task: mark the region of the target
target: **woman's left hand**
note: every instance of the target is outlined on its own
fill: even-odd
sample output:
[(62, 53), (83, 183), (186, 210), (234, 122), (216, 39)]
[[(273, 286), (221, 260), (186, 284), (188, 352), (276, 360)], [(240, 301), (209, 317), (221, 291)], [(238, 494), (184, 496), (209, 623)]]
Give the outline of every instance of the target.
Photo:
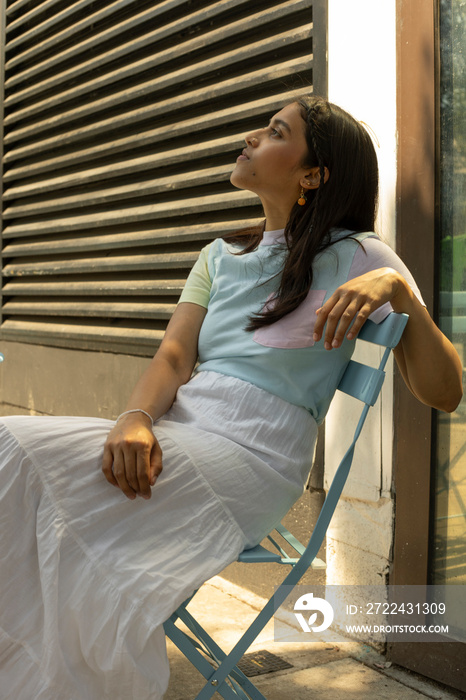
[(328, 350), (340, 347), (346, 333), (349, 340), (355, 337), (372, 312), (387, 302), (392, 302), (396, 297), (407, 293), (407, 284), (402, 276), (392, 268), (380, 268), (364, 274), (351, 280), (340, 286), (317, 312), (317, 318), (314, 329), (314, 342), (319, 341), (322, 337), (325, 324), (324, 347)]
[(403, 276), (391, 268), (380, 268), (355, 278), (340, 286), (318, 311), (314, 331), (314, 340), (319, 342), (324, 332), (324, 347), (328, 350), (339, 347), (345, 336), (349, 339), (355, 338), (364, 323), (376, 309), (389, 302), (395, 312), (408, 314), (409, 319), (400, 342), (394, 350), (395, 358), (407, 386), (418, 399), (429, 406), (448, 412), (454, 411), (462, 397), (462, 363), (453, 345), (433, 322), (427, 310), (417, 299)]

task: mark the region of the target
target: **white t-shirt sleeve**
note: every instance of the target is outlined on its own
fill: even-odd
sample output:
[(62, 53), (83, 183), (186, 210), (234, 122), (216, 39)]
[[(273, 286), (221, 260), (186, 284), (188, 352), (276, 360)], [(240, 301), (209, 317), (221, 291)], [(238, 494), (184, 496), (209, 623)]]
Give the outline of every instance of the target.
[[(353, 279), (370, 271), (384, 267), (389, 267), (394, 269), (402, 275), (408, 283), (420, 303), (425, 306), (423, 299), (414, 279), (406, 266), (395, 252), (386, 244), (377, 237), (371, 237), (365, 239), (356, 251), (349, 274), (348, 279)], [(379, 323), (387, 317), (393, 310), (390, 304), (386, 303), (371, 314), (370, 319), (376, 323)]]

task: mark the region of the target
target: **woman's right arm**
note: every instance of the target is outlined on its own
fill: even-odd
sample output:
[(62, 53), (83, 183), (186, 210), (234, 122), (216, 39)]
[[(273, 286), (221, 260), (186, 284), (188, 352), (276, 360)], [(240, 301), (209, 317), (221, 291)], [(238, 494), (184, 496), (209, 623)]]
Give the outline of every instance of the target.
[[(169, 323), (162, 343), (148, 368), (143, 374), (133, 390), (125, 410), (142, 409), (151, 415), (154, 421), (160, 418), (171, 406), (175, 398), (178, 388), (190, 379), (198, 354), (198, 337), (207, 309), (197, 304), (182, 301), (177, 307)], [(121, 489), (128, 498), (133, 499), (138, 495), (149, 499), (151, 495), (151, 488), (162, 469), (162, 454), (148, 418), (144, 413), (137, 412), (124, 415), (109, 433), (104, 449), (102, 469), (108, 481)]]

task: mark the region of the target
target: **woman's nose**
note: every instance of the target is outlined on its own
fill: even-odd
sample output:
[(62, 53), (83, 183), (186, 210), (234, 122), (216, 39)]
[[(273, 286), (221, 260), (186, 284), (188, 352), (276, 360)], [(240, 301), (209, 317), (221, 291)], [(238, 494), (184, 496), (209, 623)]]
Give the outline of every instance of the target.
[(257, 146), (259, 142), (259, 141), (258, 137), (253, 134), (248, 134), (245, 138), (247, 145), (251, 145), (253, 148)]

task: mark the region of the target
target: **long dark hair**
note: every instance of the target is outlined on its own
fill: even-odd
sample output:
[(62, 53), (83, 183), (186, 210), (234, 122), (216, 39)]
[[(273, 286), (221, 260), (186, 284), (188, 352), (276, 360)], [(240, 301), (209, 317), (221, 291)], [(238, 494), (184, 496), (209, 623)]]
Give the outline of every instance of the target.
[[(313, 96), (303, 96), (295, 100), (299, 107), (305, 124), (305, 133), (308, 150), (304, 163), (305, 167), (320, 167), (320, 187), (306, 192), (307, 202), (304, 206), (294, 204), (285, 228), (285, 238), (288, 252), (273, 305), (251, 317), (246, 329), (250, 331), (273, 323), (292, 311), (304, 300), (311, 286), (313, 277), (312, 265), (316, 255), (332, 245), (331, 228), (347, 229), (352, 232), (374, 231), (378, 194), (378, 170), (376, 153), (369, 135), (365, 128), (349, 114), (337, 106), (321, 98)], [(224, 238), (230, 242), (243, 242), (242, 254), (250, 252), (256, 248), (262, 237), (263, 225)], [(329, 180), (324, 184), (324, 167), (329, 169)]]

